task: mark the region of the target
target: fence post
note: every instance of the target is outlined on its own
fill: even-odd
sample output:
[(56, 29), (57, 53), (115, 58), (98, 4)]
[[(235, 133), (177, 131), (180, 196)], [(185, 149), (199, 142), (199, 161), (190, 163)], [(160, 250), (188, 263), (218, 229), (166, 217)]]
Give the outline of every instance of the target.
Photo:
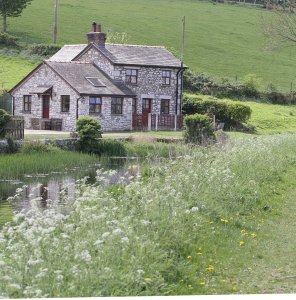
[(148, 131), (151, 131), (151, 113), (148, 113)]
[(160, 115), (156, 114), (155, 123), (155, 131), (158, 131), (158, 120), (159, 116)]
[(177, 114), (175, 114), (174, 117), (174, 131), (177, 131)]

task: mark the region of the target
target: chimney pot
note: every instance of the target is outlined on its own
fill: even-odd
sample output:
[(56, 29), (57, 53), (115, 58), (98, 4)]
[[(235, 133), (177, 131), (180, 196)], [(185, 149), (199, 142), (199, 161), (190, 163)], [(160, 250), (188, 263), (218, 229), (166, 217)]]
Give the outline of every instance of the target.
[(97, 27), (97, 23), (95, 22), (93, 22), (92, 25), (92, 31), (95, 32), (96, 32)]
[(92, 24), (92, 31), (87, 34), (88, 41), (89, 45), (91, 43), (93, 43), (101, 47), (105, 47), (106, 38), (106, 34), (102, 32), (101, 31), (101, 24), (96, 24), (98, 23), (94, 22)]

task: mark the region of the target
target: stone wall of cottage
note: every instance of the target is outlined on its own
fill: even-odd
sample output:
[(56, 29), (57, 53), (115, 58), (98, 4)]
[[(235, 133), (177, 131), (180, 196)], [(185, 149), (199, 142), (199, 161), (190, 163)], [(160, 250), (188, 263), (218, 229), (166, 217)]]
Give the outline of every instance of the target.
[[(138, 69), (138, 79), (136, 85), (127, 83), (126, 84), (137, 96), (137, 113), (142, 113), (142, 98), (148, 98), (152, 99), (152, 113), (160, 113), (161, 99), (170, 99), (170, 104), (169, 109), (171, 114), (176, 114), (176, 95), (177, 73), (178, 69), (171, 68), (149, 67), (118, 66), (113, 64), (95, 48), (91, 48), (78, 59), (78, 61), (90, 63), (94, 62), (100, 68), (112, 78), (126, 82), (125, 78), (127, 69)], [(162, 70), (171, 70), (171, 84), (165, 87), (162, 83)], [(180, 100), (180, 88), (178, 94), (178, 104)], [(180, 83), (181, 77), (179, 77), (179, 88), (181, 87)], [(180, 113), (179, 104), (178, 107), (178, 114)]]
[(104, 56), (96, 49), (92, 47), (82, 55), (76, 59), (77, 61), (85, 63), (94, 63), (98, 65), (100, 69), (101, 69), (112, 78), (113, 70), (114, 68), (110, 61)]
[(111, 97), (102, 97), (101, 113), (97, 114), (89, 113), (89, 97), (85, 97), (79, 104), (79, 116), (87, 116), (89, 115), (99, 121), (102, 127), (103, 132), (106, 131), (125, 131), (132, 130), (132, 98), (123, 98), (123, 103), (122, 114), (118, 115), (111, 114)]
[[(45, 86), (43, 85), (53, 86), (52, 91), (52, 97), (49, 104), (49, 118), (59, 118), (63, 120), (62, 130), (67, 131), (71, 131), (75, 130), (76, 118), (76, 105), (79, 94), (74, 90), (54, 72), (46, 65), (44, 64), (24, 83), (13, 92), (15, 112), (13, 113), (17, 116), (24, 116), (25, 122), (25, 128), (31, 128), (31, 118), (42, 118), (42, 95), (32, 94), (37, 86)], [(61, 112), (61, 95), (70, 95), (70, 112)], [(31, 112), (24, 112), (23, 95), (31, 95), (32, 99)]]

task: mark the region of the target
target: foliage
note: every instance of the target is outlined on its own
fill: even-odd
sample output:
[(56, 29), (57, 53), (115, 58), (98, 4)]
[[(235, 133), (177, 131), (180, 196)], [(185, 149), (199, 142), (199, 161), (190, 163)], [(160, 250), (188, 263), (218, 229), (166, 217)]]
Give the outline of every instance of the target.
[(97, 148), (98, 148), (99, 140), (98, 139), (102, 137), (101, 125), (94, 118), (87, 116), (86, 117), (82, 117), (77, 120), (76, 127), (77, 132), (79, 137), (78, 142), (79, 149), (83, 152), (91, 153), (95, 153)]
[(190, 95), (186, 94), (188, 95), (184, 95), (183, 104), (183, 111), (187, 114), (196, 114), (194, 113), (203, 114), (214, 114), (217, 121), (224, 122), (226, 127), (228, 127), (241, 123), (247, 122), (251, 115), (252, 111), (249, 106), (241, 103), (227, 100), (223, 100), (212, 97), (204, 97), (196, 95)]
[[(62, 213), (60, 208), (41, 211), (32, 201), (32, 208), (28, 214), (17, 213), (11, 224), (5, 225), (0, 234), (0, 255), (1, 259), (0, 296), (4, 298), (32, 298), (126, 296), (205, 294), (240, 294), (270, 291), (272, 280), (265, 280), (267, 275), (265, 262), (271, 260), (267, 270), (275, 271), (275, 262), (281, 259), (280, 255), (268, 256), (265, 234), (286, 202), (285, 194), (292, 193), (295, 183), (295, 170), (294, 166), (296, 143), (295, 135), (237, 140), (220, 147), (185, 147), (183, 154), (176, 160), (151, 161), (145, 180), (141, 177), (130, 174), (130, 182), (123, 181), (113, 188), (105, 188), (101, 169), (97, 175), (97, 185), (87, 185), (82, 179), (76, 193), (77, 199), (74, 203), (67, 201), (67, 195), (61, 193), (61, 199), (66, 201), (67, 215)], [(294, 283), (286, 281), (286, 292), (294, 291)], [(245, 268), (255, 263), (264, 264), (265, 268)], [(276, 272), (287, 267), (285, 263), (277, 267)], [(290, 185), (286, 182), (285, 173), (291, 179)], [(278, 250), (280, 243), (270, 243)], [(265, 210), (264, 207), (274, 207), (275, 211)], [(293, 210), (291, 210), (291, 222), (293, 222)], [(287, 222), (281, 227), (287, 230)], [(272, 231), (271, 238), (276, 239)]]
[(61, 47), (57, 45), (51, 44), (33, 44), (35, 45), (30, 45), (29, 49), (29, 53), (32, 55), (36, 55), (44, 57), (49, 57), (51, 56), (61, 49)]
[(96, 149), (94, 153), (99, 155), (103, 155), (115, 157), (126, 157), (127, 155), (127, 153), (125, 145), (123, 142), (111, 139), (103, 139), (101, 140), (100, 140)]
[(215, 137), (215, 128), (213, 124), (213, 120), (209, 117), (205, 115), (198, 114), (195, 114), (187, 116), (184, 118), (185, 130), (185, 141), (188, 143), (201, 144), (205, 144), (211, 142)]
[(0, 46), (17, 47), (18, 45), (17, 43), (18, 39), (17, 37), (10, 35), (7, 33), (0, 33)]
[(260, 79), (254, 74), (249, 74), (245, 76), (243, 80), (243, 85), (244, 95), (247, 97), (258, 97), (259, 93), (260, 83)]
[(0, 109), (0, 137), (3, 137), (4, 135), (4, 129), (6, 125), (10, 120), (11, 119), (11, 115), (4, 110), (2, 109)]
[(24, 143), (21, 149), (21, 152), (25, 154), (47, 153), (60, 153), (62, 150), (56, 146), (55, 146), (51, 144), (46, 144), (41, 142), (35, 141), (32, 141)]
[(12, 154), (18, 152), (19, 148), (19, 145), (17, 143), (12, 137), (8, 136), (7, 138), (6, 136), (7, 145), (7, 149), (6, 153)]
[(2, 16), (3, 22), (2, 32), (6, 32), (6, 26), (7, 26), (6, 22), (6, 18), (9, 17), (16, 17), (20, 16), (22, 12), (26, 7), (26, 6), (32, 2), (32, 0), (0, 0), (0, 15)]

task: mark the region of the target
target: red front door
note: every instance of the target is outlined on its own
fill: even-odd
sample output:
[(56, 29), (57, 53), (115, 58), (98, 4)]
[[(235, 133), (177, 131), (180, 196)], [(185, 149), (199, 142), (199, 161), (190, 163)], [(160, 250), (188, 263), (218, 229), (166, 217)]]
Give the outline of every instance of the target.
[(48, 95), (42, 95), (42, 118), (49, 119), (49, 112), (50, 96)]
[(152, 99), (149, 99), (145, 98), (143, 99), (142, 100), (142, 124), (143, 128), (147, 128), (148, 126), (148, 114), (152, 112), (151, 111)]

